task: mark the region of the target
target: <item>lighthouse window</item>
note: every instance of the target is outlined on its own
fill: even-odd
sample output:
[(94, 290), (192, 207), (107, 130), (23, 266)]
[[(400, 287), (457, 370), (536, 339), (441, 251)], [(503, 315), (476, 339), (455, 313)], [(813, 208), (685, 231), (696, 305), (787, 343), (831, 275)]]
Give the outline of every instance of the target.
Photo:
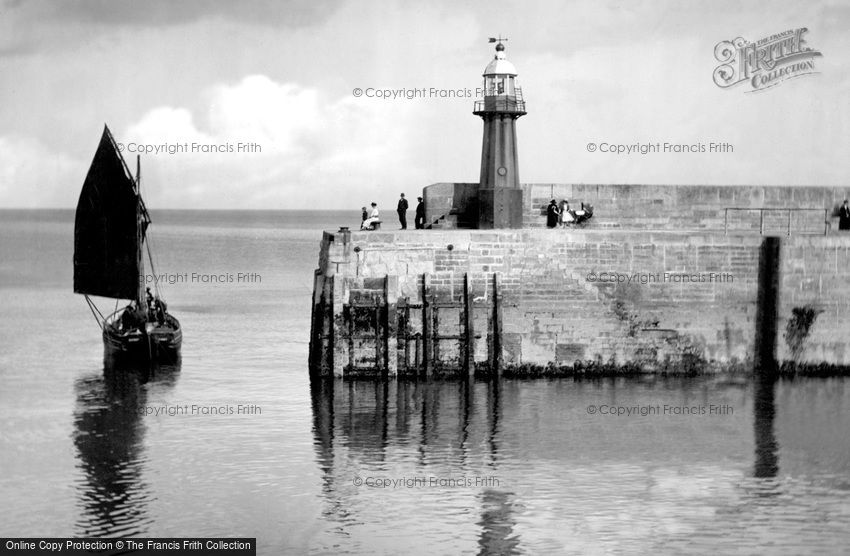
[(498, 82), (498, 94), (504, 94), (504, 81), (503, 79)]

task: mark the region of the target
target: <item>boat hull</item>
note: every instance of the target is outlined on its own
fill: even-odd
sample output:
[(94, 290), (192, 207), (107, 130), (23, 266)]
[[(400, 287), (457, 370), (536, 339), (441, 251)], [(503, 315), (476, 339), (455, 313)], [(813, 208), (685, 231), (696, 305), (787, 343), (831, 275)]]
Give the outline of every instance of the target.
[(117, 318), (108, 318), (104, 323), (103, 329), (104, 355), (106, 359), (125, 361), (145, 361), (165, 363), (173, 363), (179, 359), (182, 342), (182, 331), (179, 321), (171, 315), (167, 315), (165, 324), (147, 323), (143, 329), (139, 328), (126, 331), (119, 330)]

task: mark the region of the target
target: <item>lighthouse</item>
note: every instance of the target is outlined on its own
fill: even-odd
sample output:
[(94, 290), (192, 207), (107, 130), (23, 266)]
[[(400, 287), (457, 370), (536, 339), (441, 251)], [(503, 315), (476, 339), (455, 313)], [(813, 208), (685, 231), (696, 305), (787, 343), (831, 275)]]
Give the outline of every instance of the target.
[(522, 227), (522, 194), (519, 181), (516, 129), (516, 120), (526, 114), (525, 105), (520, 87), (516, 83), (517, 72), (513, 64), (506, 59), (504, 42), (508, 39), (490, 38), (491, 43), (495, 42), (495, 55), (484, 71), (483, 99), (475, 101), (473, 113), (483, 119), (483, 138), (478, 198), (478, 229), (518, 228)]

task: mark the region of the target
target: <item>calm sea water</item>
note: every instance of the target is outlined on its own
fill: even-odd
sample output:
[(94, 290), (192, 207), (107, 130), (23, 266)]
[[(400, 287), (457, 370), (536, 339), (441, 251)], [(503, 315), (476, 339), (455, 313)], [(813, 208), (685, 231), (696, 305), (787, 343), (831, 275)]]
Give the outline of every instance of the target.
[[(185, 326), (181, 367), (161, 370), (147, 382), (130, 373), (103, 373), (101, 335), (82, 298), (72, 293), (73, 211), (0, 211), (0, 536), (257, 536), (261, 554), (373, 554), (524, 553), (528, 554), (745, 553), (846, 552), (850, 542), (850, 389), (847, 379), (785, 381), (760, 384), (704, 380), (504, 381), (500, 383), (331, 382), (310, 384), (306, 367), (312, 281), (322, 229), (359, 224), (359, 213), (155, 211), (153, 238), (158, 273), (189, 274), (190, 281), (162, 285), (169, 307)], [(142, 414), (192, 406), (219, 409), (219, 414)], [(191, 274), (219, 276), (223, 282), (191, 281)], [(618, 407), (633, 414), (610, 415)], [(115, 305), (99, 299), (102, 311)]]

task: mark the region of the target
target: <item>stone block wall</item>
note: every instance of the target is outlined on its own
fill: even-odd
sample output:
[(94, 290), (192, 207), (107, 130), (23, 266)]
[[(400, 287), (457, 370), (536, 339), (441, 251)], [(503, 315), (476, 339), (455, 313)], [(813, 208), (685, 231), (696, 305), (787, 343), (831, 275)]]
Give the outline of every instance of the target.
[[(850, 187), (820, 187), (730, 186), (580, 184), (536, 184), (523, 184), (523, 227), (545, 227), (544, 207), (553, 199), (570, 201), (571, 208), (579, 208), (581, 201), (595, 206), (594, 218), (585, 226), (590, 229), (631, 229), (681, 231), (699, 230), (721, 232), (728, 226), (730, 231), (760, 232), (762, 225), (760, 209), (773, 209), (764, 212), (764, 232), (786, 235), (790, 224), (792, 233), (825, 234), (837, 229), (836, 211), (843, 199), (850, 197)], [(443, 228), (462, 228), (468, 217), (452, 218), (451, 214), (473, 214), (477, 209), (474, 205), (476, 183), (440, 183), (423, 188), (429, 224), (445, 216), (449, 223)], [(787, 211), (774, 209), (807, 209)]]
[[(467, 279), (476, 334), (471, 350), (476, 363), (492, 358), (493, 313), (488, 308), (496, 293), (501, 307), (498, 352), (506, 366), (564, 364), (590, 360), (633, 364), (652, 369), (704, 361), (722, 365), (752, 359), (760, 234), (746, 233), (726, 235), (708, 232), (685, 233), (607, 229), (563, 230), (525, 229), (489, 231), (463, 230), (325, 233), (321, 248), (314, 306), (324, 297), (337, 312), (362, 290), (375, 289), (376, 280), (386, 280), (384, 294), (389, 302), (420, 303), (425, 280), (438, 300), (462, 300)], [(778, 354), (779, 359), (850, 365), (850, 235), (795, 235), (783, 239)], [(794, 309), (811, 309), (817, 316), (798, 342), (784, 340), (787, 323), (794, 318)], [(704, 192), (711, 200), (717, 192)]]
[(478, 183), (437, 183), (423, 189), (423, 195), (426, 211), (426, 227), (434, 226), (444, 229), (465, 228), (474, 227), (478, 212), (477, 197)]
[[(730, 231), (760, 231), (761, 222), (760, 209), (808, 209), (790, 211), (792, 233), (825, 233), (825, 211), (832, 228), (836, 228), (837, 207), (850, 193), (850, 187), (709, 186), (679, 185), (554, 184), (525, 184), (524, 188), (524, 227), (545, 227), (545, 217), (541, 216), (541, 209), (552, 199), (567, 199), (574, 209), (582, 202), (594, 205), (594, 216), (588, 227), (595, 228), (647, 229), (672, 231), (681, 230), (699, 230), (724, 232), (727, 217)], [(765, 212), (765, 232), (787, 235), (789, 222), (789, 211), (769, 210)]]

